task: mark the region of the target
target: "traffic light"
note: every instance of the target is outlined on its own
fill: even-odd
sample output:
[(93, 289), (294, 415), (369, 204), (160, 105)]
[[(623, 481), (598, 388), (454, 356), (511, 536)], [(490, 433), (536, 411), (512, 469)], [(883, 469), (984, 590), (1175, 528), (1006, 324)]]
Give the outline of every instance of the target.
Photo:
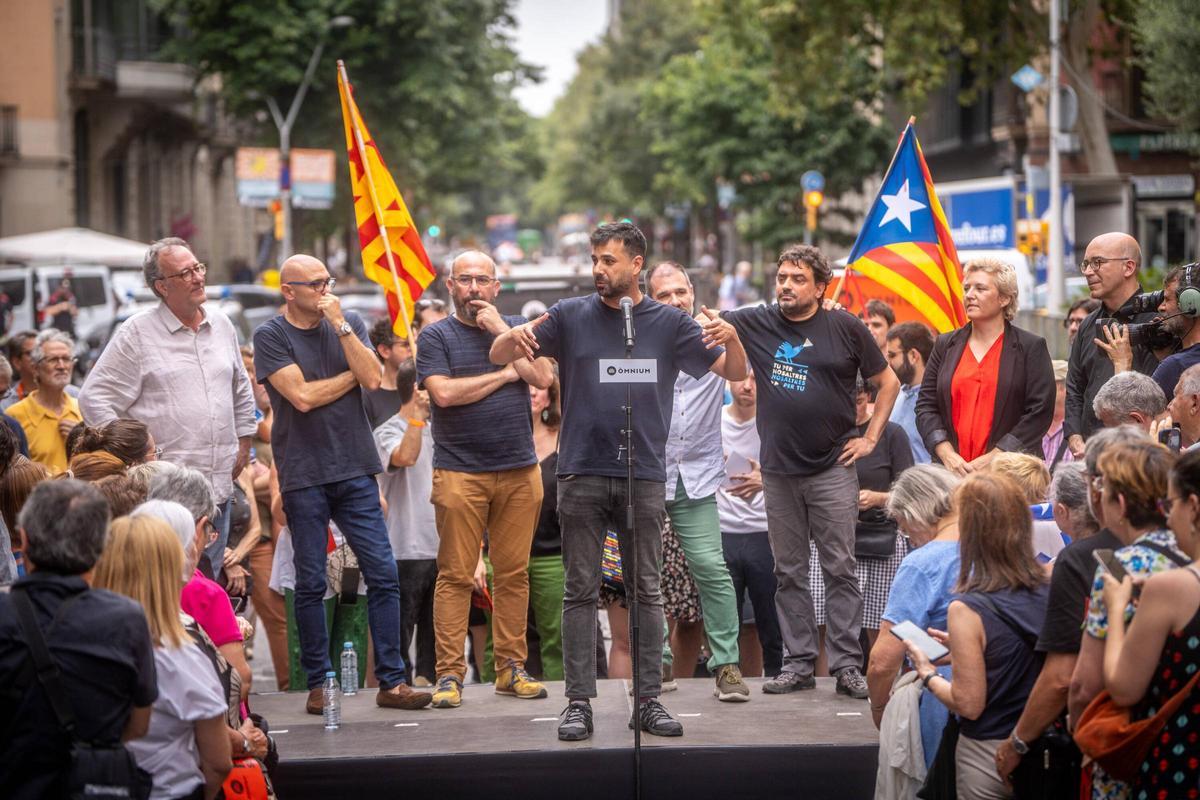
[(441, 234), (441, 230), (440, 226), (436, 225), (430, 225), (427, 229), (427, 235), (431, 238), (435, 239)]
[(819, 190), (810, 190), (805, 193), (804, 200), (806, 207), (814, 209), (819, 208), (823, 202), (823, 192)]
[(272, 215), (274, 226), (274, 237), (278, 242), (283, 240), (284, 227), (283, 208), (281, 200), (275, 199), (269, 202), (267, 208), (268, 212)]

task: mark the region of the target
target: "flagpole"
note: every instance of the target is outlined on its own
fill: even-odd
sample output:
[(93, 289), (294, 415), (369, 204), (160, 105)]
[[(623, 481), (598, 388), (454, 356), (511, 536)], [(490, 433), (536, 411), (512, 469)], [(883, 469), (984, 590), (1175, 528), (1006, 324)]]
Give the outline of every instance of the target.
[[(415, 351), (416, 345), (413, 336), (406, 303), (402, 292), (397, 270), (394, 261), (394, 255), (390, 245), (387, 227), (379, 204), (371, 171), (368, 166), (365, 144), (352, 112), (350, 127), (352, 131), (368, 187), (368, 193), (381, 235), (389, 268), (393, 279), (395, 292), (405, 324), (406, 337), (410, 347)], [(357, 109), (343, 61), (339, 59), (337, 63), (338, 72), (347, 94), (347, 109)]]
[[(904, 134), (909, 128), (915, 124), (915, 115), (910, 115), (901, 136), (888, 167), (884, 174), (884, 180), (891, 171), (900, 151)], [(851, 270), (851, 264), (848, 260), (845, 269), (844, 267), (843, 273), (836, 286), (833, 298), (836, 303), (846, 278)], [(878, 200), (879, 192), (877, 192), (876, 200)], [(880, 192), (884, 183), (881, 182)]]

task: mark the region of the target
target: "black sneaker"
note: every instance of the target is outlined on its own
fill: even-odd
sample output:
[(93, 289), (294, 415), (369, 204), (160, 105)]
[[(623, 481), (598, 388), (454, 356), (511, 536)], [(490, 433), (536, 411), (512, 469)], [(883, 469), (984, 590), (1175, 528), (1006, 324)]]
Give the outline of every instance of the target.
[(769, 679), (762, 684), (763, 692), (769, 694), (783, 694), (797, 691), (814, 689), (816, 685), (815, 677), (811, 675), (803, 676), (791, 671), (783, 670), (776, 676)]
[(867, 699), (869, 695), (868, 686), (859, 669), (854, 666), (844, 668), (836, 673), (836, 693), (847, 695), (855, 699)]
[[(683, 728), (680, 722), (674, 719), (660, 702), (655, 698), (651, 698), (640, 705), (637, 717), (639, 719), (642, 731), (657, 736), (670, 737), (683, 736)], [(631, 717), (628, 727), (633, 730), (635, 720)]]
[(558, 727), (558, 739), (564, 741), (578, 741), (590, 738), (593, 731), (593, 715), (590, 703), (571, 701), (560, 715), (560, 723)]

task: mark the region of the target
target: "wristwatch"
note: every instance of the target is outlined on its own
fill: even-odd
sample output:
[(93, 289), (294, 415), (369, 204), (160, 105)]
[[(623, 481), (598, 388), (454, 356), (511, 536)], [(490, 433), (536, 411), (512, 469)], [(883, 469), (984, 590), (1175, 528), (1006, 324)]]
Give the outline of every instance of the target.
[(935, 670), (924, 677), (921, 681), (924, 688), (928, 690), (930, 682), (936, 677), (939, 677), (939, 673)]
[(341, 337), (351, 334), (354, 331), (348, 321), (344, 320), (343, 321), (340, 326), (336, 327), (337, 335)]
[(249, 739), (244, 734), (242, 735), (243, 741), (243, 753), (247, 753), (247, 754), (251, 752), (251, 745)]
[(1028, 745), (1019, 738), (1015, 732), (1010, 736), (1010, 741), (1015, 752), (1020, 755), (1026, 755), (1029, 751)]

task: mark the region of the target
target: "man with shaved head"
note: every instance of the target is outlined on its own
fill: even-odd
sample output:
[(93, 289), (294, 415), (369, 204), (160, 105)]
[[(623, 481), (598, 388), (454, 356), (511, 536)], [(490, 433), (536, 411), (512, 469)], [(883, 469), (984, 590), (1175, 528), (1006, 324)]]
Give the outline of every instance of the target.
[[(1087, 246), (1080, 269), (1087, 280), (1091, 297), (1102, 304), (1084, 319), (1071, 347), (1066, 386), (1064, 429), (1070, 450), (1077, 459), (1083, 457), (1085, 437), (1104, 426), (1094, 413), (1093, 402), (1098, 391), (1116, 372), (1109, 352), (1112, 348), (1108, 334), (1096, 323), (1100, 319), (1112, 318), (1122, 325), (1149, 322), (1157, 315), (1152, 311), (1135, 315), (1130, 300), (1143, 291), (1138, 279), (1141, 257), (1139, 245), (1133, 237), (1121, 232), (1109, 232), (1096, 237)], [(1154, 372), (1159, 360), (1148, 347), (1134, 346), (1129, 367), (1148, 376)]]
[(398, 575), (383, 517), (375, 474), (383, 471), (362, 400), (362, 389), (377, 390), (382, 380), (382, 367), (369, 343), (366, 325), (354, 312), (343, 312), (332, 290), (335, 282), (322, 262), (308, 255), (293, 255), (280, 268), (281, 291), (286, 304), (284, 313), (262, 324), (254, 333), (254, 361), (257, 380), (266, 387), (274, 416), (271, 438), (284, 509), (293, 544), (296, 579), (294, 604), (308, 694), (306, 709), (310, 714), (322, 714), (322, 684), (332, 665), (325, 611), (327, 541), (330, 521), (336, 522), (356, 556), (368, 589), (368, 616), (378, 682), (377, 706), (388, 708), (418, 709), (428, 705), (432, 696), (410, 689), (400, 643), (401, 616)]
[(145, 256), (143, 270), (146, 284), (160, 301), (156, 307), (135, 313), (119, 327), (86, 378), (78, 403), (86, 425), (100, 426), (119, 418), (131, 418), (145, 423), (165, 460), (199, 470), (211, 482), (220, 510), (214, 521), (219, 537), (204, 550), (210, 575), (217, 576), (222, 571), (228, 534), (233, 482), (248, 462), (250, 446), (256, 427), (253, 394), (233, 325), (221, 311), (205, 306), (206, 266), (199, 261), (186, 241), (171, 237), (153, 243)]
[(493, 366), (488, 357), (495, 337), (526, 321), (521, 316), (503, 317), (493, 304), (500, 288), (493, 259), (479, 251), (464, 251), (453, 260), (447, 284), (455, 314), (423, 328), (417, 346), (417, 377), (431, 400), (434, 445), (432, 495), (439, 538), (438, 570), (433, 607), (437, 682), (432, 704), (438, 708), (458, 708), (466, 669), (464, 650), (473, 591), (485, 588), (481, 549), (485, 528), (493, 573), (492, 624), (496, 693), (524, 699), (545, 698), (547, 689), (525, 671), (529, 587), (527, 569), (531, 545), (544, 491), (533, 439), (529, 386), (547, 388), (554, 378), (548, 359), (524, 360), (507, 366)]

